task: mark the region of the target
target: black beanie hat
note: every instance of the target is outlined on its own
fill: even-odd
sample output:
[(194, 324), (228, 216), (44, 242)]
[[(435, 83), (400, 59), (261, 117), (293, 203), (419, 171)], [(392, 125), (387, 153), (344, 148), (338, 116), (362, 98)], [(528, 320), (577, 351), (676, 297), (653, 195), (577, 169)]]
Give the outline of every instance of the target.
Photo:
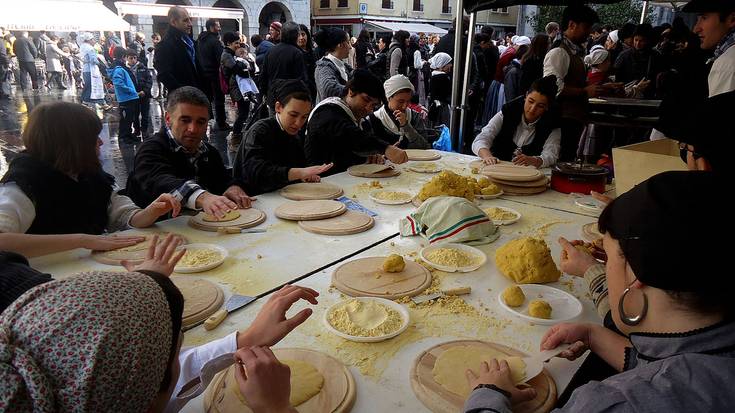
[(384, 103), (386, 102), (384, 87), (383, 82), (372, 73), (365, 69), (356, 69), (353, 73), (351, 80), (347, 83), (346, 88), (355, 93), (364, 93), (371, 97), (375, 98)]

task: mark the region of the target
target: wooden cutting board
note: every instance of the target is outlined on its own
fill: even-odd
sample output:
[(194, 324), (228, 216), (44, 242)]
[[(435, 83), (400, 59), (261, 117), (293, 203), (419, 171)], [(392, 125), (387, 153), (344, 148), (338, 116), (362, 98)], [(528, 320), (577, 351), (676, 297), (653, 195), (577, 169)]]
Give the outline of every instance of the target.
[(266, 220), (266, 213), (256, 208), (249, 208), (247, 209), (240, 209), (236, 210), (241, 214), (238, 218), (228, 221), (219, 221), (213, 222), (204, 220), (205, 213), (201, 212), (190, 218), (188, 222), (190, 226), (196, 229), (215, 232), (220, 228), (229, 228), (231, 227), (243, 229), (256, 226), (262, 223)]
[[(506, 354), (516, 356), (526, 356), (525, 354), (515, 349), (494, 343), (475, 340), (457, 340), (436, 345), (421, 353), (415, 360), (410, 373), (410, 380), (413, 391), (421, 402), (431, 411), (437, 413), (455, 413), (461, 411), (465, 401), (459, 396), (445, 389), (439, 384), (434, 381), (432, 370), (437, 359), (441, 353), (454, 346), (464, 346), (468, 345), (488, 347)], [(537, 390), (537, 398), (523, 403), (512, 405), (513, 413), (545, 413), (553, 409), (557, 399), (556, 384), (545, 369), (541, 374), (526, 383)]]
[[(354, 404), (356, 395), (356, 386), (353, 376), (344, 364), (330, 356), (313, 350), (293, 348), (278, 348), (273, 350), (276, 357), (282, 360), (295, 360), (307, 362), (319, 371), (324, 378), (324, 383), (320, 392), (308, 400), (295, 407), (299, 413), (344, 413), (349, 412)], [(248, 413), (252, 412), (241, 396), (235, 376), (234, 365), (215, 376), (204, 394), (204, 411), (218, 413)], [(299, 380), (295, 376), (292, 380)]]
[(354, 260), (341, 265), (334, 272), (332, 276), (332, 284), (345, 294), (355, 297), (378, 297), (388, 299), (395, 299), (407, 296), (411, 297), (421, 293), (430, 286), (432, 280), (431, 273), (423, 266), (411, 260), (405, 260), (406, 265), (403, 271), (398, 273), (390, 273), (382, 270), (382, 264), (386, 257), (367, 257)]
[(374, 164), (362, 164), (358, 165), (353, 165), (347, 169), (348, 174), (358, 177), (369, 178), (386, 178), (396, 176), (400, 174), (400, 171), (388, 165)]
[(427, 161), (436, 160), (441, 158), (441, 153), (432, 150), (412, 149), (406, 150), (409, 161)]
[[(163, 240), (169, 233), (133, 233), (124, 235), (139, 236), (145, 236), (146, 240), (136, 245), (120, 249), (108, 251), (92, 251), (91, 258), (100, 263), (110, 265), (121, 265), (121, 261), (126, 260), (134, 264), (142, 263), (146, 257), (148, 248), (154, 235), (159, 234), (159, 242)], [(177, 234), (180, 239), (181, 237), (183, 245), (189, 242), (186, 238)]]
[(222, 289), (215, 284), (207, 280), (187, 277), (172, 276), (171, 280), (180, 290), (184, 298), (184, 305), (182, 321), (182, 327), (187, 327), (207, 318), (221, 308), (224, 301), (224, 295)]
[(519, 166), (506, 163), (499, 163), (501, 164), (489, 165), (482, 168), (480, 172), (489, 177), (514, 182), (526, 182), (539, 180), (543, 175), (540, 171), (533, 167)]
[(349, 210), (341, 215), (331, 218), (318, 220), (304, 221), (299, 221), (299, 226), (306, 231), (318, 234), (327, 235), (347, 235), (354, 234), (366, 231), (373, 227), (374, 223), (374, 219), (366, 214), (359, 212)]
[(589, 242), (594, 242), (604, 237), (598, 230), (598, 225), (597, 221), (592, 223), (589, 223), (582, 226), (582, 235), (585, 240)]
[(316, 183), (298, 183), (286, 186), (280, 190), (280, 194), (284, 197), (293, 200), (328, 200), (335, 199), (343, 195), (343, 191), (342, 188), (332, 184), (324, 182), (320, 182)]
[(287, 202), (276, 208), (275, 215), (282, 219), (298, 221), (315, 220), (319, 220), (334, 217), (343, 214), (347, 211), (346, 205), (338, 201), (330, 200), (307, 200), (305, 201), (293, 201)]
[(542, 176), (536, 180), (532, 181), (523, 181), (525, 182), (517, 181), (512, 181), (494, 178), (488, 178), (494, 183), (508, 186), (517, 187), (539, 187), (548, 185), (549, 180), (546, 176)]
[(547, 186), (531, 187), (525, 187), (511, 186), (499, 184), (495, 184), (502, 189), (505, 195), (517, 195), (515, 196), (533, 195), (538, 194), (546, 191), (548, 188)]

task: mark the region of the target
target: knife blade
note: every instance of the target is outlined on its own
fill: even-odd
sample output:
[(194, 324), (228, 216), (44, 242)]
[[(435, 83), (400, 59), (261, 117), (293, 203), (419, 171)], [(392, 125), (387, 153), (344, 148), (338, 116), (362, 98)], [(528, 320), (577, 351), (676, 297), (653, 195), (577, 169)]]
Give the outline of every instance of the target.
[(228, 234), (249, 233), (263, 233), (267, 232), (267, 229), (243, 229), (235, 227), (225, 227), (223, 228), (219, 228), (217, 232), (221, 234)]
[(230, 313), (247, 305), (257, 299), (257, 297), (238, 295), (234, 293), (227, 301), (224, 307), (213, 314), (204, 321), (204, 328), (207, 330), (211, 330), (217, 327), (226, 317)]
[(451, 289), (443, 290), (442, 291), (430, 294), (412, 297), (412, 301), (416, 304), (419, 304), (424, 302), (433, 300), (445, 296), (452, 296), (465, 295), (471, 293), (471, 287), (467, 286), (468, 287), (460, 287)]

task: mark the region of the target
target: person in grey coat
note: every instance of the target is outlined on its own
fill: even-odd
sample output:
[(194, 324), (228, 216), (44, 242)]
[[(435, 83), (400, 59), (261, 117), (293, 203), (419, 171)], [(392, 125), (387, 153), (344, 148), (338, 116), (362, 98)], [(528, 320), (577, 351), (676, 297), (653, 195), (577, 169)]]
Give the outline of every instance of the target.
[(55, 81), (58, 88), (64, 90), (67, 88), (63, 83), (62, 78), (62, 72), (64, 69), (61, 62), (61, 57), (68, 57), (71, 55), (63, 51), (57, 46), (59, 38), (55, 35), (49, 35), (49, 40), (46, 44), (46, 49), (45, 53), (46, 57), (46, 69), (49, 74), (48, 87), (50, 88), (52, 83)]
[(22, 35), (18, 36), (13, 45), (13, 53), (17, 56), (19, 67), (21, 89), (26, 90), (27, 79), (30, 75), (33, 90), (38, 90), (37, 74), (35, 64), (35, 60), (38, 55), (38, 51), (32, 40), (28, 37), (28, 32), (23, 32)]
[(346, 85), (352, 72), (352, 68), (342, 60), (348, 57), (351, 47), (349, 37), (345, 31), (337, 28), (326, 28), (318, 32), (314, 35), (314, 39), (317, 44), (322, 50), (326, 51), (326, 55), (316, 62), (315, 79), (317, 91), (317, 103), (329, 97), (342, 97), (346, 92)]
[[(598, 222), (607, 258), (605, 280), (596, 289), (606, 289), (612, 318), (620, 334), (598, 324), (572, 323), (558, 324), (547, 331), (541, 342), (541, 349), (553, 349), (562, 344), (572, 345), (559, 356), (572, 360), (590, 350), (620, 372), (602, 381), (592, 381), (576, 389), (559, 412), (724, 412), (733, 410), (735, 395), (727, 386), (735, 380), (735, 301), (732, 296), (735, 279), (722, 267), (724, 259), (733, 253), (728, 243), (710, 242), (719, 231), (732, 232), (734, 226), (731, 220), (722, 220), (728, 211), (724, 203), (718, 201), (718, 189), (725, 184), (724, 177), (711, 172), (676, 171), (659, 174), (640, 184), (611, 202), (604, 210)], [(512, 382), (507, 362), (493, 359), (465, 372), (469, 385), (473, 390), (463, 407), (466, 413), (511, 413), (514, 404), (533, 399), (538, 395), (533, 388), (520, 389)], [(567, 260), (578, 260), (567, 255), (574, 247), (566, 244), (560, 266), (568, 273)], [(682, 217), (697, 217), (696, 222), (682, 226)]]

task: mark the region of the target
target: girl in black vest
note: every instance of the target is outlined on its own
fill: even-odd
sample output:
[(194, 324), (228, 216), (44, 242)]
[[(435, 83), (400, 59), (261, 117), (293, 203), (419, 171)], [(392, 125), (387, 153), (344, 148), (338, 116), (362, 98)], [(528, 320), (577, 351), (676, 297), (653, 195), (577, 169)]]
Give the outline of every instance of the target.
[(148, 227), (170, 212), (177, 217), (181, 204), (170, 194), (161, 195), (145, 209), (138, 208), (128, 197), (117, 194), (114, 190), (115, 178), (104, 171), (99, 160), (100, 134), (103, 126), (95, 113), (81, 105), (68, 102), (57, 101), (40, 105), (31, 113), (22, 136), (26, 149), (13, 159), (7, 172), (0, 181), (0, 250), (12, 251), (31, 257), (78, 248), (97, 250), (110, 250), (133, 245), (142, 241), (143, 237), (126, 236), (106, 237), (99, 234), (135, 227), (139, 228)]
[(505, 104), (500, 112), (495, 115), (475, 139), (472, 146), (473, 152), (481, 158), (485, 164), (494, 164), (501, 160), (510, 161), (518, 165), (530, 165), (538, 168), (551, 166), (556, 163), (559, 156), (561, 132), (556, 114), (553, 109), (554, 99), (557, 93), (556, 77), (552, 75), (535, 81), (531, 86), (528, 93)]

